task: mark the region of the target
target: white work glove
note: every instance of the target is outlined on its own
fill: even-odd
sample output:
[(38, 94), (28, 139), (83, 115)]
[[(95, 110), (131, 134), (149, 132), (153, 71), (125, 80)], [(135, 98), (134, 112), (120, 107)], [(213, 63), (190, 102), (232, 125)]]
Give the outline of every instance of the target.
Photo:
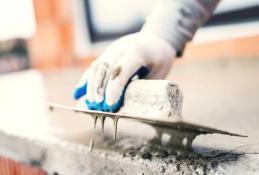
[(171, 66), (172, 59), (176, 54), (180, 54), (183, 50), (186, 43), (191, 39), (198, 28), (209, 18), (216, 6), (219, 0), (164, 0), (162, 1), (158, 1), (157, 4), (143, 27), (141, 32), (123, 37), (112, 44), (105, 51), (90, 67), (83, 76), (75, 91), (74, 97), (78, 99), (83, 96), (89, 109), (113, 112), (117, 111), (123, 103), (124, 91), (135, 74), (142, 78), (160, 79), (165, 77)]
[(137, 75), (141, 78), (163, 79), (169, 71), (172, 64), (172, 59), (176, 56), (176, 51), (168, 42), (157, 36), (146, 31), (142, 31), (137, 33), (125, 36), (112, 43), (104, 52), (101, 56), (92, 63), (89, 69), (87, 69), (76, 88), (74, 95), (75, 100), (84, 96), (86, 104), (89, 109), (104, 111), (115, 112), (120, 108), (123, 103), (124, 92), (127, 86), (134, 76)]

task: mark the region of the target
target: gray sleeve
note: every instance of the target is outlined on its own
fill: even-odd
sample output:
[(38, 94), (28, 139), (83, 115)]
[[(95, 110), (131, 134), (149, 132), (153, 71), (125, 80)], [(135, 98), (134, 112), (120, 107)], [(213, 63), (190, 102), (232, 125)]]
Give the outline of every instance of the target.
[(159, 36), (167, 41), (180, 53), (182, 52), (187, 42), (191, 40), (198, 28), (210, 17), (219, 1), (220, 0), (158, 0), (157, 4), (148, 18), (145, 24), (142, 29), (142, 31), (146, 31), (151, 32)]

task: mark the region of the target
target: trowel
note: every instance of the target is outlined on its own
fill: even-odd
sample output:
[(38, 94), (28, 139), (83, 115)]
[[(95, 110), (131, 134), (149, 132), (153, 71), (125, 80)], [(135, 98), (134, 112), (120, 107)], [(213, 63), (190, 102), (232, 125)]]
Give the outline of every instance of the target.
[[(114, 138), (116, 141), (117, 125), (118, 120), (125, 119), (133, 120), (151, 125), (156, 131), (156, 139), (160, 142), (164, 133), (168, 134), (172, 137), (169, 141), (170, 145), (180, 148), (191, 149), (192, 143), (196, 136), (203, 134), (220, 134), (232, 136), (247, 137), (247, 136), (226, 131), (210, 127), (188, 122), (184, 120), (182, 114), (183, 95), (179, 86), (167, 80), (135, 80), (130, 83), (125, 92), (124, 101), (123, 105), (118, 112), (114, 113), (91, 110), (87, 110), (53, 103), (48, 103), (48, 106), (51, 111), (57, 108), (59, 109), (73, 111), (77, 113), (82, 113), (86, 114), (85, 116), (94, 118), (94, 126), (98, 118), (101, 120), (102, 130), (104, 126), (104, 121), (106, 117), (112, 118), (114, 122)], [(93, 140), (89, 145), (93, 146)]]

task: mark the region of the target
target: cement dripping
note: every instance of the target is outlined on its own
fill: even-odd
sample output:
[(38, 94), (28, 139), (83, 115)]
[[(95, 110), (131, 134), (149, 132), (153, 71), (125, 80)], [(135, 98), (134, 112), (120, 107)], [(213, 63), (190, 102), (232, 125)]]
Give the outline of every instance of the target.
[(117, 126), (119, 118), (120, 117), (113, 117), (115, 118), (111, 118), (113, 119), (114, 129), (114, 139), (116, 142), (117, 134)]
[[(94, 129), (96, 129), (97, 120), (99, 119), (101, 123), (101, 129), (103, 134), (104, 132), (104, 127), (106, 116), (102, 115), (93, 115), (94, 125)], [(119, 117), (117, 116), (112, 118), (113, 119), (114, 131), (114, 139), (116, 142), (117, 134), (117, 128)], [(90, 141), (89, 151), (90, 153), (93, 149), (94, 145), (94, 140), (92, 137)]]
[(94, 138), (91, 138), (90, 142), (89, 151), (90, 152), (92, 152), (94, 145)]
[(101, 123), (101, 128), (103, 134), (104, 132), (104, 128), (105, 118), (107, 117), (103, 116), (99, 116)]
[(97, 115), (93, 115), (94, 125), (94, 129), (96, 129), (96, 125), (98, 117)]

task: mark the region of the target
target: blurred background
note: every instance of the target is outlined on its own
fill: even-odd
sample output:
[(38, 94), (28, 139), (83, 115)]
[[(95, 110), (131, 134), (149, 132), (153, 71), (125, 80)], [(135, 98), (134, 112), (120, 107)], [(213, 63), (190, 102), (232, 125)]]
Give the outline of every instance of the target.
[[(123, 35), (138, 31), (143, 24), (146, 16), (152, 9), (155, 0), (145, 0), (141, 1), (133, 0), (110, 0), (106, 1), (96, 0), (79, 0), (75, 1), (69, 0), (47, 0), (43, 1), (39, 0), (0, 0), (0, 72), (4, 73), (24, 69), (33, 68), (45, 70), (87, 65), (100, 54), (104, 47), (111, 41)], [(212, 19), (206, 23), (204, 27), (199, 30), (192, 43), (190, 43), (184, 53), (184, 60), (202, 58), (221, 57), (239, 57), (258, 56), (259, 20), (259, 0), (249, 0), (245, 1), (239, 0), (223, 0), (218, 7)]]
[[(73, 89), (83, 71), (103, 50), (110, 42), (121, 36), (138, 31), (144, 23), (146, 15), (150, 12), (156, 0), (46, 0), (0, 0), (0, 130), (17, 133), (30, 134), (40, 133), (44, 130), (60, 137), (88, 144), (90, 136), (86, 131), (92, 129), (92, 119), (71, 117), (72, 113), (57, 113), (55, 117), (46, 117), (45, 102), (50, 101), (72, 106), (76, 103), (72, 98)], [(186, 120), (242, 134), (249, 135), (249, 141), (259, 140), (258, 134), (259, 112), (259, 77), (259, 0), (222, 0), (211, 19), (197, 32), (192, 42), (188, 43), (182, 58), (176, 60), (172, 70), (167, 78), (180, 85), (184, 93), (183, 115)], [(242, 143), (232, 138), (225, 138), (224, 144), (214, 143), (219, 147), (224, 145)], [(136, 129), (136, 125), (127, 125), (133, 135), (143, 133)], [(209, 144), (213, 137), (202, 141)], [(121, 130), (123, 125), (119, 125)]]

